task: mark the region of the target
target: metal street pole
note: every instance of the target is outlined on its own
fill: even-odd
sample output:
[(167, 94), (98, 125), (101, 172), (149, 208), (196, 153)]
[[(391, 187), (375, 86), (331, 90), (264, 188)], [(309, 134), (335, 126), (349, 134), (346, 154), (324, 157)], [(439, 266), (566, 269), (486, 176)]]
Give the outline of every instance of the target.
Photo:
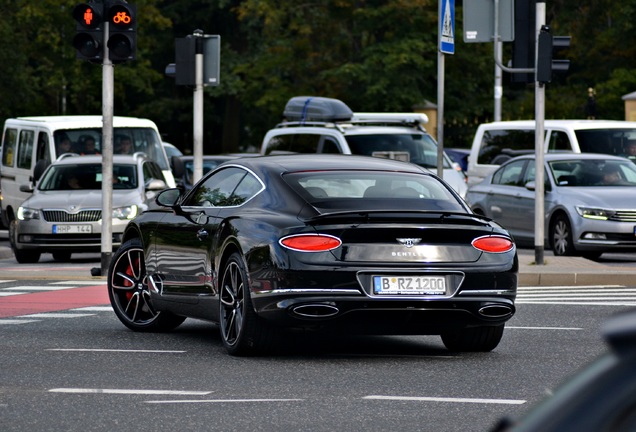
[[(544, 227), (545, 223), (544, 208), (544, 151), (545, 133), (544, 129), (545, 109), (545, 88), (544, 84), (537, 81), (535, 72), (535, 120), (536, 124), (535, 139), (535, 237), (534, 241), (535, 249), (535, 263), (538, 265), (544, 265)], [(537, 65), (538, 43), (538, 35), (541, 28), (545, 23), (545, 3), (541, 2), (536, 2), (536, 26), (535, 65)]]
[[(104, 43), (103, 55), (102, 82), (102, 115), (103, 119), (102, 134), (102, 143), (101, 147), (102, 155), (102, 219), (101, 242), (101, 275), (107, 276), (112, 254), (112, 194), (113, 186), (112, 182), (113, 174), (113, 129), (114, 95), (114, 67), (109, 57), (109, 51), (106, 43)], [(104, 23), (104, 41), (107, 41), (109, 36), (109, 24), (106, 20)]]
[(193, 34), (195, 38), (195, 88), (193, 96), (193, 183), (196, 183), (203, 176), (203, 111), (204, 101), (203, 97), (204, 93), (203, 76), (204, 60), (203, 47), (204, 35), (203, 30), (195, 30)]

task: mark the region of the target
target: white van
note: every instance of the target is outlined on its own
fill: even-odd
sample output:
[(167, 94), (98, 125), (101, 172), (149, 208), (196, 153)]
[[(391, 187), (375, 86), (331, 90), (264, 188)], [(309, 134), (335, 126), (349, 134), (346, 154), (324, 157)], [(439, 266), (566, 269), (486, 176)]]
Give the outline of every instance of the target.
[[(31, 194), (20, 191), (20, 186), (31, 183), (35, 166), (38, 161), (45, 160), (47, 165), (63, 152), (70, 152), (80, 154), (101, 154), (102, 128), (103, 124), (102, 116), (41, 116), (13, 118), (5, 121), (2, 141), (0, 163), (0, 190), (1, 216), (3, 225), (9, 226), (10, 221), (14, 220), (18, 207)], [(113, 130), (114, 152), (121, 153), (119, 142), (126, 137), (132, 139), (132, 148), (130, 152), (143, 152), (160, 166), (169, 188), (176, 186), (157, 126), (152, 120), (129, 117), (115, 117), (113, 119)], [(61, 149), (61, 143), (70, 141), (70, 148)]]
[[(544, 125), (545, 132), (544, 149), (546, 153), (554, 152), (599, 153), (621, 156), (625, 154), (624, 146), (627, 141), (636, 138), (636, 122), (596, 120), (545, 120)], [(469, 186), (480, 182), (484, 178), (496, 170), (499, 165), (513, 157), (534, 152), (535, 146), (535, 132), (536, 128), (534, 119), (525, 121), (509, 121), (486, 123), (479, 126), (475, 135), (468, 160), (468, 166), (467, 173)]]

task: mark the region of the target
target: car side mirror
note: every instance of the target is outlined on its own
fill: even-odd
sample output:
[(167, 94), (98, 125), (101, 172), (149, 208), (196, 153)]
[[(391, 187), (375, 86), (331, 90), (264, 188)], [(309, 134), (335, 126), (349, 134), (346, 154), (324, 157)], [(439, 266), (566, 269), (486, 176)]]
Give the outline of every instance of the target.
[(181, 195), (181, 191), (175, 187), (170, 189), (166, 189), (160, 192), (156, 197), (155, 201), (159, 206), (172, 208), (176, 206), (178, 202)]
[(31, 193), (33, 193), (34, 189), (34, 186), (31, 184), (24, 184), (19, 186), (19, 190), (22, 192)]

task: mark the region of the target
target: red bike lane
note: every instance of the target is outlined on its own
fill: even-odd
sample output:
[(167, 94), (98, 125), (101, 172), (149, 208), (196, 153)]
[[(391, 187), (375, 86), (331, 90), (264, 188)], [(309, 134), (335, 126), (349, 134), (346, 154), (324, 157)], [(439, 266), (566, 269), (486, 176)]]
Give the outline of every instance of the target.
[(4, 318), (20, 316), (46, 312), (52, 312), (85, 307), (94, 306), (110, 305), (107, 288), (105, 284), (97, 285), (34, 293), (10, 295), (0, 297), (0, 318)]

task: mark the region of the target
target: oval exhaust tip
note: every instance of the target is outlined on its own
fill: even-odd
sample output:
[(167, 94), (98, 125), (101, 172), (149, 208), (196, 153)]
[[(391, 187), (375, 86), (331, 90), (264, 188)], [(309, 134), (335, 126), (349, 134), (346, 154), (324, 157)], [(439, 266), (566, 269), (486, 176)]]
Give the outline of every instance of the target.
[(503, 305), (489, 305), (483, 307), (479, 309), (479, 313), (484, 316), (491, 318), (503, 318), (512, 315), (513, 311), (510, 307)]
[(333, 317), (339, 313), (339, 309), (333, 305), (325, 304), (307, 304), (303, 305), (300, 305), (293, 308), (292, 311), (295, 315), (306, 318), (322, 318)]

